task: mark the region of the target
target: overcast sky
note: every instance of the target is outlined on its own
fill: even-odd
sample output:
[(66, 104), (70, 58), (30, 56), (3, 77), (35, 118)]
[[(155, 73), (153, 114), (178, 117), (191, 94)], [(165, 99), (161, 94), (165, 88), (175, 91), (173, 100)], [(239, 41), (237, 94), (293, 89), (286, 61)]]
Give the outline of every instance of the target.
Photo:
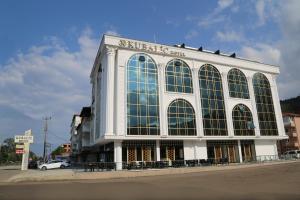
[(187, 0), (153, 1), (91, 1), (28, 1), (2, 0), (0, 4), (0, 132), (0, 139), (19, 133), (24, 129), (34, 127), (34, 132), (37, 137), (35, 150), (40, 152), (42, 140), (42, 117), (47, 116), (52, 116), (49, 128), (49, 142), (55, 145), (69, 141), (69, 129), (73, 113), (79, 113), (82, 106), (88, 106), (90, 102), (91, 87), (89, 83), (89, 76), (101, 37), (103, 33), (118, 35), (130, 38), (168, 44), (186, 43), (186, 45), (196, 47), (202, 46), (206, 49), (213, 51), (219, 49), (225, 53), (236, 52), (238, 56), (280, 66), (281, 73), (277, 80), (280, 98), (284, 99), (299, 95), (300, 76), (300, 1), (296, 0), (275, 1), (267, 0), (251, 1), (247, 0), (191, 1)]

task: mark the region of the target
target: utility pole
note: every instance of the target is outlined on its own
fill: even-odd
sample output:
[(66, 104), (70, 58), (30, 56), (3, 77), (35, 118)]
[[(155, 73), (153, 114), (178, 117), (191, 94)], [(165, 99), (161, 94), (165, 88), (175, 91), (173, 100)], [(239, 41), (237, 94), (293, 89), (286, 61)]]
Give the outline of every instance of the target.
[(44, 124), (44, 145), (43, 158), (44, 164), (46, 161), (46, 157), (48, 156), (46, 156), (47, 140), (48, 124), (48, 120), (51, 120), (51, 117), (45, 117), (44, 119), (45, 123)]

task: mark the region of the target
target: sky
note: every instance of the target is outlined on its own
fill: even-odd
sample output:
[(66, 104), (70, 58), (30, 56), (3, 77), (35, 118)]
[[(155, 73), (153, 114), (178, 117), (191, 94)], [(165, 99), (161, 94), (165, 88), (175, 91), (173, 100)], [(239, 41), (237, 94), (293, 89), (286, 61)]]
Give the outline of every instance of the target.
[(33, 0), (22, 1), (12, 0), (1, 0), (0, 5), (0, 141), (8, 137), (22, 133), (29, 128), (33, 129), (35, 140), (32, 148), (37, 153), (42, 153), (43, 131), (43, 120), (44, 116), (50, 116), (48, 140), (54, 148), (58, 145), (69, 141), (71, 120), (74, 113), (79, 113), (82, 107), (90, 105), (91, 91), (89, 76), (103, 33), (170, 45), (184, 43), (188, 46), (197, 47), (203, 46), (207, 50), (214, 51), (218, 49), (225, 53), (231, 53), (236, 52), (237, 56), (279, 66), (281, 72), (277, 79), (280, 100), (300, 95), (299, 89), (300, 81), (299, 77), (300, 73), (300, 1), (296, 0), (273, 1), (269, 0), (204, 0), (200, 1), (184, 0), (158, 0), (140, 1), (136, 0), (118, 1), (112, 0), (108, 1), (56, 0), (47, 1)]

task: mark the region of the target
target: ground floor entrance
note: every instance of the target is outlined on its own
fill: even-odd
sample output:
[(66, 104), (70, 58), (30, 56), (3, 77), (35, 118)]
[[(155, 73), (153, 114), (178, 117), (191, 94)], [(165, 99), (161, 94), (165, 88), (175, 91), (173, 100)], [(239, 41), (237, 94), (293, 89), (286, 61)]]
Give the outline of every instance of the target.
[(122, 161), (124, 162), (128, 162), (143, 161), (148, 162), (155, 161), (156, 159), (155, 151), (156, 141), (143, 141), (129, 140), (127, 141), (123, 141), (122, 144)]
[(176, 140), (172, 141), (162, 141), (158, 144), (160, 144), (160, 160), (167, 161), (184, 160), (184, 150), (183, 141), (179, 141)]
[(196, 165), (200, 163), (220, 164), (229, 163), (250, 162), (258, 159), (263, 160), (265, 157), (276, 156), (276, 141), (272, 140), (191, 140), (170, 140), (163, 139), (159, 140), (120, 140), (112, 141), (99, 147), (100, 151), (98, 155), (101, 157), (96, 162), (112, 162), (116, 164), (119, 169), (123, 164), (138, 163), (139, 165), (143, 164), (151, 166), (155, 162), (164, 162), (168, 164), (168, 166), (172, 166), (176, 164), (182, 166)]
[(244, 162), (250, 162), (255, 160), (256, 158), (255, 149), (255, 145), (253, 140), (243, 140), (241, 141), (240, 142), (241, 146), (242, 160)]
[(235, 163), (240, 162), (239, 158), (238, 141), (233, 141), (229, 140), (231, 141), (207, 141), (207, 149), (208, 159), (210, 159), (215, 163), (224, 163), (226, 162), (231, 163)]

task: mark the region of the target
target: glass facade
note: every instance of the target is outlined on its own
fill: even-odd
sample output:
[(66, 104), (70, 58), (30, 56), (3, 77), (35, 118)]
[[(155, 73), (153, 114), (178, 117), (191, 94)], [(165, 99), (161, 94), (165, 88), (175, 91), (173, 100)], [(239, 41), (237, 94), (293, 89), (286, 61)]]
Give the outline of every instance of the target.
[(167, 64), (166, 71), (166, 90), (172, 92), (189, 93), (193, 93), (192, 75), (189, 67), (186, 63), (181, 60), (177, 59), (174, 59)]
[(242, 104), (239, 104), (234, 107), (232, 112), (232, 116), (234, 131), (234, 135), (239, 136), (254, 136), (255, 134), (254, 129), (254, 125), (251, 111), (250, 110), (248, 107)]
[(249, 97), (248, 86), (246, 77), (243, 72), (237, 69), (231, 69), (228, 73), (228, 84), (230, 97), (238, 98), (249, 99)]
[(227, 131), (226, 117), (224, 100), (222, 84), (222, 79), (220, 74), (218, 70), (213, 66), (209, 64), (205, 64), (200, 68), (198, 76), (199, 77), (200, 95), (201, 95), (202, 111), (204, 134), (206, 136), (223, 136), (228, 134)]
[(191, 104), (185, 100), (181, 99), (176, 99), (169, 105), (168, 110), (168, 131), (169, 135), (190, 136), (194, 136), (197, 134), (196, 131), (196, 126), (195, 113), (193, 108)]
[(160, 135), (159, 110), (158, 83), (158, 74), (156, 65), (152, 58), (151, 58), (145, 54), (134, 54), (129, 60), (127, 66), (127, 135)]
[(265, 75), (261, 73), (256, 73), (253, 77), (253, 83), (255, 98), (260, 130), (260, 134), (263, 136), (273, 136), (278, 135), (278, 133), (276, 119), (273, 102), (272, 98), (272, 94), (269, 81)]

